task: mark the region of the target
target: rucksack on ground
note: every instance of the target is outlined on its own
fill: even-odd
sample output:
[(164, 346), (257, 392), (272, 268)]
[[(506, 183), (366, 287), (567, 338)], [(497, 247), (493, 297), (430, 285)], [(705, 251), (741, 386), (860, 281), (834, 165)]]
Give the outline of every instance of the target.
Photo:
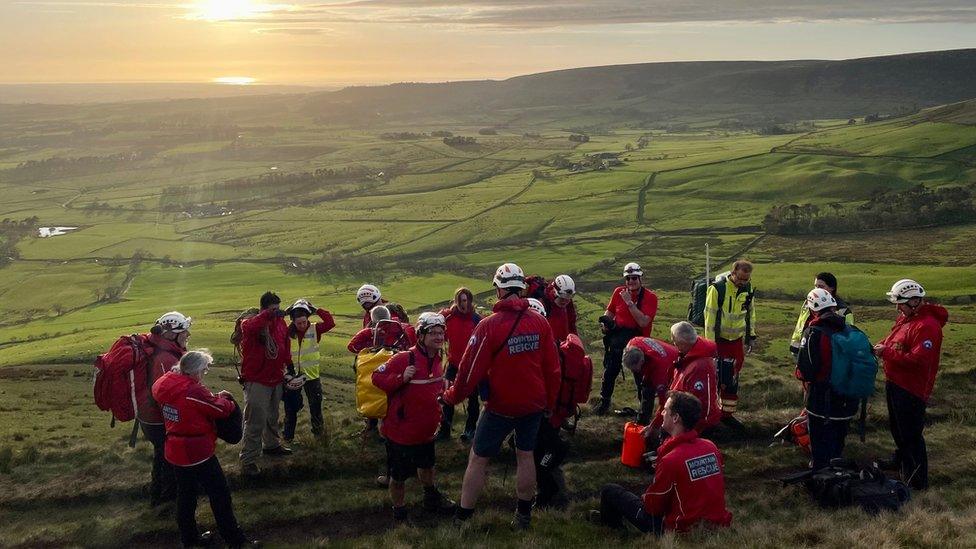
[(362, 416), (372, 419), (383, 419), (387, 413), (387, 394), (372, 383), (372, 375), (375, 370), (390, 360), (396, 352), (386, 348), (377, 349), (365, 349), (358, 353), (355, 366), (356, 374), (356, 397), (357, 409)]
[(852, 398), (865, 399), (870, 397), (874, 393), (878, 364), (873, 352), (872, 344), (864, 332), (852, 326), (847, 326), (842, 330), (835, 333), (831, 336), (831, 385), (836, 392)]
[(898, 511), (911, 497), (911, 491), (903, 482), (888, 478), (875, 466), (860, 468), (849, 461), (837, 458), (833, 461), (831, 466), (815, 471), (806, 471), (782, 479), (785, 485), (802, 483), (810, 495), (821, 507), (832, 508), (858, 506), (868, 514), (874, 515), (882, 511)]
[[(153, 349), (146, 335), (134, 334), (123, 336), (116, 340), (107, 352), (97, 357), (93, 365), (93, 395), (96, 406), (101, 410), (111, 412), (112, 416), (111, 424), (114, 428), (115, 421), (124, 422), (132, 421), (137, 415), (135, 368), (144, 368), (148, 370)], [(135, 422), (129, 443), (134, 447), (139, 423)], [(148, 382), (151, 378), (147, 370), (145, 378)]]
[(559, 410), (565, 412), (568, 417), (577, 414), (579, 405), (587, 402), (592, 388), (593, 370), (592, 360), (587, 356), (581, 339), (576, 334), (569, 334), (567, 338), (560, 346), (559, 350), (562, 364), (561, 372), (561, 383), (557, 403)]

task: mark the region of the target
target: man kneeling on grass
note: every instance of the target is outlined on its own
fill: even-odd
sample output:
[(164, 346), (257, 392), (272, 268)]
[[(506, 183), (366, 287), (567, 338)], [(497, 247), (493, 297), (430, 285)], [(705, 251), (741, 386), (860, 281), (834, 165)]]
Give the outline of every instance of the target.
[(616, 484), (605, 485), (601, 490), (601, 509), (589, 512), (592, 521), (615, 527), (624, 527), (623, 518), (645, 533), (653, 532), (659, 536), (665, 531), (686, 532), (698, 523), (725, 528), (731, 524), (732, 516), (725, 506), (725, 490), (721, 455), (713, 442), (699, 438), (693, 427), (698, 423), (701, 413), (701, 405), (697, 397), (685, 392), (671, 391), (663, 411), (663, 429), (671, 435), (657, 450), (656, 471), (653, 482), (641, 498)]

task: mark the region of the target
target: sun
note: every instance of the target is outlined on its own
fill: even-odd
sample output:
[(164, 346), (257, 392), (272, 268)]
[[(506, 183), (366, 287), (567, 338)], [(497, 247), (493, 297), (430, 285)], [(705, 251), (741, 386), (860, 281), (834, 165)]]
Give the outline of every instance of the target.
[(233, 85), (248, 85), (256, 82), (255, 78), (243, 76), (224, 76), (222, 77), (218, 77), (211, 80), (215, 83)]
[(225, 21), (252, 17), (261, 13), (267, 11), (267, 7), (250, 0), (205, 0), (194, 3), (191, 7), (190, 17), (194, 19), (198, 19), (212, 22), (217, 21)]

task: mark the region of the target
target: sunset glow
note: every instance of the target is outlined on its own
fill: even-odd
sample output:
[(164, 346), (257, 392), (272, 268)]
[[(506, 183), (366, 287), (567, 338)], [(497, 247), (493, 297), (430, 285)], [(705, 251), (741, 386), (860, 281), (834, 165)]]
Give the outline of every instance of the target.
[(214, 22), (251, 18), (279, 8), (277, 6), (255, 2), (251, 0), (204, 0), (189, 6), (190, 12), (187, 17), (191, 19), (196, 19)]
[(256, 79), (254, 78), (242, 76), (224, 76), (212, 79), (214, 83), (233, 85), (247, 85), (256, 82)]

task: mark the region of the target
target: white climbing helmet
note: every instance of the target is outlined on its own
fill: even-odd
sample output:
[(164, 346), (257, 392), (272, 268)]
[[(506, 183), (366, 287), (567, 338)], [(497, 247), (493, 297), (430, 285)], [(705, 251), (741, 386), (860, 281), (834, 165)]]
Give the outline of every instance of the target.
[(438, 313), (430, 312), (424, 312), (419, 315), (417, 319), (416, 328), (418, 335), (422, 335), (428, 333), (433, 327), (440, 326), (446, 328), (446, 320), (444, 316)]
[(493, 278), (493, 285), (498, 288), (503, 289), (515, 288), (524, 289), (526, 286), (524, 272), (519, 266), (513, 263), (506, 263), (498, 267)]
[(285, 312), (294, 316), (299, 314), (299, 311), (303, 310), (307, 312), (306, 316), (311, 316), (313, 312), (314, 312), (310, 303), (305, 299), (299, 299), (291, 305)]
[(572, 299), (576, 292), (575, 287), (575, 283), (571, 277), (567, 275), (559, 275), (554, 280), (553, 284), (557, 297), (568, 299)]
[(819, 288), (815, 288), (807, 294), (805, 306), (811, 311), (818, 312), (829, 307), (836, 307), (837, 305), (836, 299), (826, 290)]
[(364, 284), (357, 290), (357, 300), (360, 305), (364, 305), (378, 302), (381, 298), (381, 292), (376, 286), (369, 284)]
[(890, 291), (886, 293), (890, 302), (898, 304), (907, 302), (909, 299), (917, 297), (920, 298), (925, 297), (926, 294), (924, 288), (916, 281), (909, 279), (901, 279), (893, 284)]
[(643, 272), (640, 265), (635, 262), (630, 262), (624, 267), (623, 274), (624, 277), (629, 276), (643, 276)]
[(529, 306), (529, 308), (537, 312), (546, 318), (547, 314), (544, 305), (537, 299), (533, 298), (529, 298), (527, 299)]
[(172, 311), (165, 314), (156, 320), (156, 325), (167, 331), (178, 333), (189, 330), (193, 319), (184, 315), (176, 311)]

